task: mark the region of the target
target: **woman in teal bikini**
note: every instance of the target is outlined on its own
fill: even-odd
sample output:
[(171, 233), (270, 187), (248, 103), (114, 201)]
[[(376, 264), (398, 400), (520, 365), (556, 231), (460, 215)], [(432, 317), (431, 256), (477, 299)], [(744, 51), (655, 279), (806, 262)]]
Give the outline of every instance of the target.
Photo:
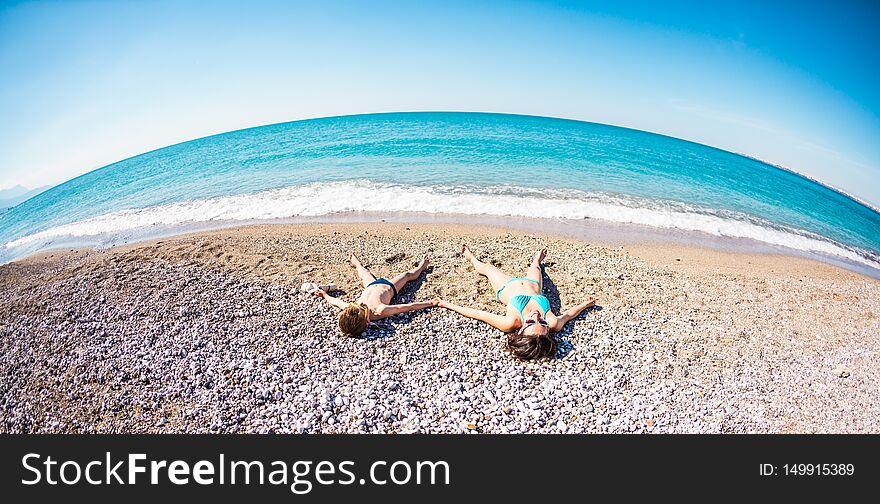
[(546, 248), (536, 254), (524, 277), (511, 277), (496, 267), (478, 260), (464, 243), (461, 247), (461, 254), (471, 262), (477, 272), (486, 276), (496, 293), (495, 298), (506, 305), (506, 313), (501, 315), (457, 305), (438, 299), (434, 301), (438, 306), (450, 309), (470, 318), (482, 321), (502, 331), (510, 333), (506, 345), (518, 359), (529, 360), (555, 356), (556, 344), (550, 333), (561, 331), (567, 322), (577, 317), (581, 312), (595, 304), (595, 298), (588, 296), (586, 300), (557, 316), (552, 313), (549, 301), (542, 293), (541, 264), (547, 253)]

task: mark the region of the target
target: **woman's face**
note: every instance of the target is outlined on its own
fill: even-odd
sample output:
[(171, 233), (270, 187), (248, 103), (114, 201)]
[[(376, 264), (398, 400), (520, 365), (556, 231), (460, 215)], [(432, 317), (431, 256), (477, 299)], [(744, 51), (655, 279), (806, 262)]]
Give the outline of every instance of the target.
[(545, 335), (549, 333), (549, 327), (536, 321), (540, 319), (530, 318), (525, 319), (528, 320), (532, 320), (536, 322), (529, 324), (527, 321), (522, 333), (530, 336), (540, 336)]
[(525, 327), (523, 333), (530, 335), (541, 335), (549, 333), (548, 327), (549, 325), (544, 317), (544, 314), (536, 309), (532, 310), (532, 311), (523, 313), (523, 323)]

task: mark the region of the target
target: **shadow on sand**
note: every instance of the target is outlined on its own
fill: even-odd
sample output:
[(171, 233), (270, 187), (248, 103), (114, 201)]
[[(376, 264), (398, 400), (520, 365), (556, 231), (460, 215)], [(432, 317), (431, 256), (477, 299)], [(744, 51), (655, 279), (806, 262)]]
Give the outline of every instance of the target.
[[(583, 311), (578, 317), (571, 321), (559, 332), (554, 335), (557, 345), (557, 349), (555, 358), (562, 359), (575, 349), (570, 340), (566, 338), (572, 331), (574, 323), (594, 311), (598, 311), (603, 308), (599, 305), (595, 305)], [(558, 289), (547, 273), (544, 265), (541, 267), (543, 293), (549, 301), (553, 312), (561, 315), (563, 309)]]

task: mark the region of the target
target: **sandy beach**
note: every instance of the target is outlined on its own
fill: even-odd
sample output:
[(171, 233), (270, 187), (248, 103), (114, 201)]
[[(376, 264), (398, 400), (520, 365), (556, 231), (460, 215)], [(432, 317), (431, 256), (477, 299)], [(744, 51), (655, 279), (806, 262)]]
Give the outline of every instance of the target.
[[(880, 433), (880, 281), (810, 259), (767, 254), (731, 252), (681, 245), (599, 243), (486, 226), (377, 223), (365, 224), (259, 225), (205, 232), (102, 250), (52, 251), (0, 266), (0, 432), (229, 432), (536, 433), (541, 432)], [(518, 362), (505, 351), (503, 333), (439, 307), (383, 320), (357, 340), (340, 336), (334, 309), (297, 288), (304, 281), (336, 282), (344, 300), (354, 300), (362, 289), (346, 257), (351, 250), (379, 277), (405, 271), (427, 253), (433, 264), (421, 279), (403, 290), (397, 301), (443, 299), (501, 313), (489, 286), (457, 252), (460, 243), (468, 242), (477, 256), (513, 273), (522, 273), (536, 249), (548, 247), (544, 289), (556, 312), (593, 294), (599, 303), (561, 331), (558, 358), (542, 362)]]

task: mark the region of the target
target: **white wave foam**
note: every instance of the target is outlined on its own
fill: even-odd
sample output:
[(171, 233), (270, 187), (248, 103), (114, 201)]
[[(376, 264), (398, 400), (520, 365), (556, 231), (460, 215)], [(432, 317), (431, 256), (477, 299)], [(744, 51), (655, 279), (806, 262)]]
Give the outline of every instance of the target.
[(572, 190), (539, 190), (507, 186), (486, 187), (456, 186), (410, 186), (362, 181), (349, 181), (301, 185), (249, 194), (220, 197), (139, 209), (117, 211), (85, 220), (55, 227), (8, 242), (6, 248), (45, 244), (62, 237), (76, 238), (106, 236), (158, 226), (172, 226), (197, 222), (260, 220), (322, 215), (351, 211), (448, 213), (505, 216), (575, 219), (591, 218), (620, 223), (631, 223), (655, 227), (699, 231), (717, 236), (754, 239), (769, 244), (838, 256), (875, 268), (879, 265), (844, 247), (815, 235), (776, 228), (750, 221), (747, 216), (720, 216), (681, 203), (640, 200)]

